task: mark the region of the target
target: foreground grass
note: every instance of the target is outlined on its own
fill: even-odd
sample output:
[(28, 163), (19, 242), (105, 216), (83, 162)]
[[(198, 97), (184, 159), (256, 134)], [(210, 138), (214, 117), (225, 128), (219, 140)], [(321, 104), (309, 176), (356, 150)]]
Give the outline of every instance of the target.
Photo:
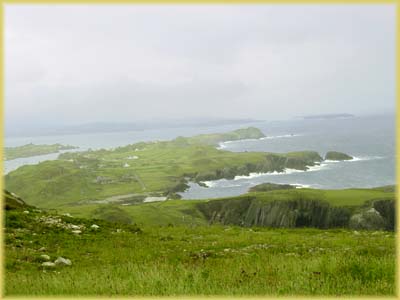
[[(43, 213), (31, 211), (29, 215), (19, 212), (7, 212), (5, 295), (12, 295), (395, 295), (395, 246), (393, 233), (382, 231), (362, 231), (336, 230), (247, 228), (227, 226), (144, 226), (140, 232), (136, 226), (73, 218), (61, 217), (61, 222), (87, 226), (81, 234), (73, 234), (68, 230), (49, 226), (39, 221)], [(71, 259), (73, 265), (46, 269), (41, 266), (40, 254), (48, 254), (53, 260), (59, 256)], [(97, 230), (91, 230), (89, 226), (95, 222), (101, 227)], [(45, 251), (39, 251), (44, 246)]]

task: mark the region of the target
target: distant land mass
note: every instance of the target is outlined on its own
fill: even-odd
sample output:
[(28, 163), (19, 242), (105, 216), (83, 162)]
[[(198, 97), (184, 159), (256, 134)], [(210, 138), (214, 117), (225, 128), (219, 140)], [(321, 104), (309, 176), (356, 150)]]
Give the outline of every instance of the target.
[(93, 122), (82, 124), (66, 126), (56, 126), (52, 127), (48, 126), (40, 128), (20, 128), (10, 127), (9, 130), (6, 126), (6, 136), (36, 136), (59, 135), (79, 134), (96, 133), (124, 132), (129, 131), (137, 131), (162, 128), (196, 127), (209, 126), (217, 126), (235, 124), (240, 124), (261, 122), (264, 120), (258, 120), (249, 118), (239, 119), (200, 118), (202, 119), (178, 120), (160, 120), (148, 121), (126, 122)]
[[(18, 193), (25, 200), (30, 204), (55, 208), (65, 205), (80, 205), (86, 203), (116, 201), (129, 199), (135, 202), (154, 201), (163, 201), (167, 199), (181, 199), (181, 193), (190, 188), (189, 183), (194, 182), (204, 185), (205, 181), (224, 179), (233, 179), (237, 176), (248, 176), (252, 173), (281, 173), (288, 169), (307, 171), (310, 167), (319, 165), (323, 161), (323, 157), (317, 152), (308, 150), (284, 153), (258, 152), (233, 152), (217, 149), (220, 142), (265, 138), (264, 132), (255, 127), (247, 127), (223, 133), (202, 134), (189, 137), (180, 136), (172, 140), (166, 141), (159, 141), (139, 142), (109, 150), (103, 149), (61, 153), (57, 159), (19, 168), (5, 175), (5, 184), (8, 190)], [(335, 152), (335, 159), (340, 159), (345, 153)], [(261, 188), (266, 189), (277, 188), (269, 185)]]
[(338, 114), (322, 114), (312, 115), (308, 115), (301, 117), (304, 119), (335, 119), (348, 118), (352, 118), (356, 116), (351, 114), (345, 113), (340, 113)]
[(36, 145), (31, 143), (22, 146), (14, 147), (4, 147), (5, 153), (4, 160), (11, 160), (19, 158), (30, 157), (34, 156), (60, 152), (60, 150), (70, 150), (79, 148), (74, 146), (68, 145), (55, 144), (49, 145)]

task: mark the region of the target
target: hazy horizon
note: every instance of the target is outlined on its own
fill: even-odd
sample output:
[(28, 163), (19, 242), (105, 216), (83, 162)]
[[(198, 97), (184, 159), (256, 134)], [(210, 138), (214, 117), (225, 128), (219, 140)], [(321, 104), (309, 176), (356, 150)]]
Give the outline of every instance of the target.
[(306, 115), (344, 113), (363, 115), (395, 113), (395, 5), (267, 5), (5, 5), (5, 110), (6, 128), (27, 128), (77, 125), (98, 122), (115, 122), (126, 123), (198, 119), (238, 119), (281, 120)]

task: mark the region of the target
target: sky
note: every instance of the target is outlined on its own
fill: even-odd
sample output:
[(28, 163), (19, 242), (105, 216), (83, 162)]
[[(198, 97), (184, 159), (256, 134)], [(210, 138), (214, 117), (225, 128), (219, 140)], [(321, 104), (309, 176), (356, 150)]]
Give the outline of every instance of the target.
[(358, 115), (395, 112), (395, 5), (173, 5), (5, 5), (5, 105), (6, 127), (43, 126), (97, 122), (133, 122), (151, 120), (205, 118), (251, 118), (265, 120), (286, 119), (301, 115), (335, 113), (350, 113)]

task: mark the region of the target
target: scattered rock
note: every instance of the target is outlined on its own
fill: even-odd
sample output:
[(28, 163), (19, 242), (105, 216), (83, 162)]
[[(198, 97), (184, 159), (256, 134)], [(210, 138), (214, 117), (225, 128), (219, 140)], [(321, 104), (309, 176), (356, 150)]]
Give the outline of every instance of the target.
[(72, 230), (71, 232), (75, 234), (79, 234), (83, 232), (80, 230)]
[(23, 211), (24, 214), (29, 214), (29, 211)]
[(80, 229), (80, 226), (72, 224), (69, 226), (71, 229), (78, 230)]
[(45, 247), (41, 247), (41, 248), (37, 250), (39, 251), (43, 252), (41, 251), (46, 251), (46, 248)]
[(51, 262), (43, 262), (41, 265), (44, 267), (54, 267), (57, 265), (55, 263)]
[(92, 223), (91, 228), (96, 230), (100, 227), (98, 225), (94, 224), (93, 225)]
[(50, 261), (50, 256), (45, 254), (40, 255), (40, 258), (44, 259), (42, 260)]
[(64, 213), (63, 216), (72, 217), (69, 213)]
[(71, 260), (61, 257), (58, 257), (54, 262), (55, 265), (72, 265), (72, 264)]
[(379, 212), (373, 207), (368, 210), (366, 211), (369, 213), (378, 214), (379, 216)]

